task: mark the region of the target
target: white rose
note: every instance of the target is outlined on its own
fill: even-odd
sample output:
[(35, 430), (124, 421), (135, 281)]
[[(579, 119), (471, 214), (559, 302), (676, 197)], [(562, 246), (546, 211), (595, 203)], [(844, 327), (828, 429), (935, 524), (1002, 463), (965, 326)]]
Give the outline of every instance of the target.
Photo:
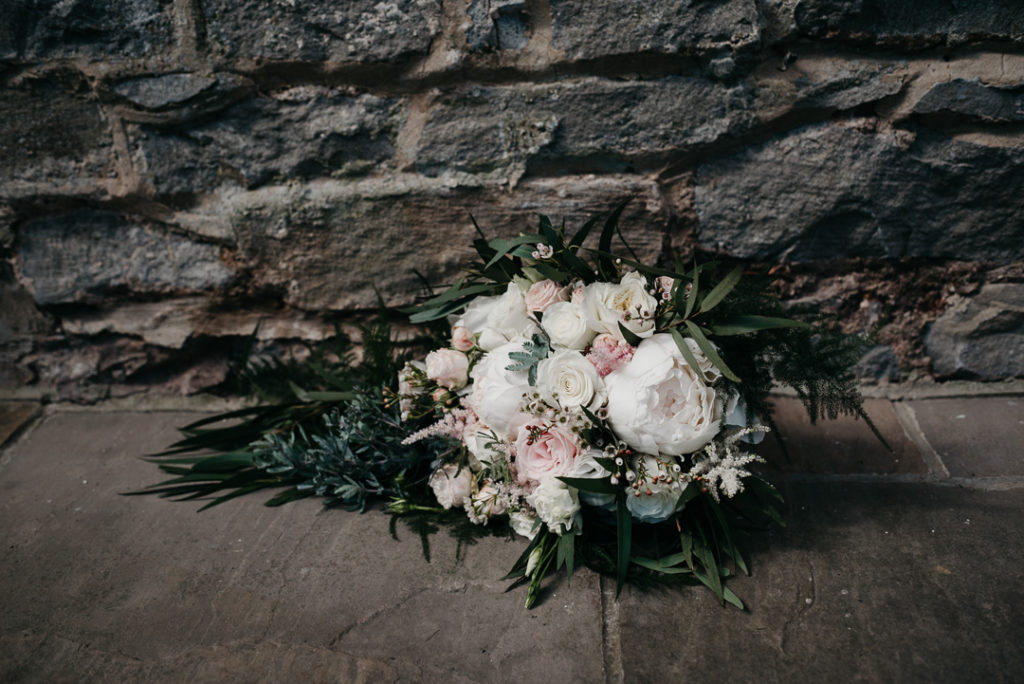
[(646, 338), (654, 333), (654, 316), (658, 301), (649, 294), (645, 277), (636, 271), (624, 275), (619, 284), (600, 282), (587, 285), (585, 292), (584, 305), (589, 327), (597, 333), (609, 333), (623, 340), (619, 323), (639, 337)]
[(425, 365), (427, 377), (444, 387), (455, 391), (465, 386), (468, 380), (467, 374), (469, 361), (467, 356), (463, 352), (452, 349), (443, 348), (426, 354)]
[(481, 358), (471, 372), (472, 382), (472, 392), (463, 401), (466, 406), (474, 410), (481, 422), (490, 427), (503, 440), (510, 439), (526, 416), (520, 412), (524, 393), (534, 391), (529, 385), (527, 371), (509, 371), (506, 367), (513, 363), (509, 358), (509, 352), (523, 351), (522, 341), (505, 344), (493, 350)]
[(439, 468), (430, 476), (429, 483), (439, 504), (446, 509), (463, 506), (470, 494), (473, 479), (469, 469), (450, 464)]
[(513, 283), (509, 283), (505, 293), (499, 296), (479, 297), (471, 301), (460, 319), (455, 323), (455, 327), (465, 327), (478, 336), (477, 345), (485, 351), (490, 351), (518, 337), (529, 337), (538, 330), (536, 324), (529, 318), (522, 291)]
[(557, 302), (548, 307), (544, 315), (542, 323), (554, 347), (581, 350), (585, 348), (595, 336), (595, 332), (588, 327), (586, 315), (582, 307), (571, 302)]
[(609, 399), (607, 407), (609, 423), (616, 434), (636, 450), (646, 453), (676, 455), (692, 453), (707, 444), (719, 431), (723, 412), (723, 403), (714, 390), (705, 383), (703, 374), (695, 371), (687, 364), (671, 335), (659, 334), (642, 341), (630, 363), (606, 376), (605, 381)]
[(594, 411), (603, 404), (606, 398), (605, 385), (593, 364), (577, 351), (571, 350), (561, 350), (555, 352), (539, 363), (537, 369), (537, 389), (546, 400), (563, 408), (585, 407)]
[(538, 516), (548, 527), (552, 532), (560, 533), (571, 529), (576, 515), (580, 508), (578, 496), (576, 490), (557, 479), (551, 478), (542, 482), (533, 493), (528, 496), (527, 500), (537, 512)]
[[(578, 455), (573, 464), (572, 470), (568, 473), (569, 477), (588, 479), (608, 479), (613, 475), (596, 461), (595, 457), (606, 456), (601, 450), (592, 449)], [(580, 491), (579, 495), (580, 499), (589, 505), (602, 508), (614, 508), (615, 495)]]
[(631, 492), (626, 499), (627, 508), (633, 517), (643, 522), (653, 523), (662, 522), (671, 516), (684, 487), (677, 482), (651, 482), (656, 477), (664, 477), (677, 478), (678, 474), (669, 470), (664, 463), (649, 455), (644, 455), (634, 460), (632, 467), (637, 472), (642, 461), (646, 481), (639, 486), (639, 496)]
[(510, 525), (514, 532), (531, 540), (535, 537), (538, 530), (538, 518), (521, 510), (510, 512), (509, 517)]

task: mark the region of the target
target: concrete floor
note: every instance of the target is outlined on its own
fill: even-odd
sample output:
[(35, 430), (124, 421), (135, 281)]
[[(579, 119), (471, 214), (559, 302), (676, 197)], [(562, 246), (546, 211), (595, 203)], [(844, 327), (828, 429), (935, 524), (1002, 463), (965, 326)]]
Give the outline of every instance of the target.
[(542, 602), (530, 612), (523, 609), (524, 591), (500, 580), (522, 549), (520, 543), (489, 537), (463, 549), (443, 530), (430, 538), (430, 562), (424, 558), (419, 537), (399, 523), (397, 541), (390, 536), (388, 515), (327, 510), (310, 499), (270, 510), (259, 496), (243, 497), (197, 515), (198, 504), (118, 495), (161, 480), (156, 467), (137, 458), (165, 447), (196, 413), (105, 408), (85, 410), (6, 402), (0, 408), (0, 536), (0, 682), (158, 681), (163, 682), (908, 682), (1021, 681), (1024, 659), (1024, 395), (966, 396), (868, 401), (868, 410), (895, 449), (880, 450), (862, 424), (836, 420), (811, 429), (790, 399), (777, 402), (791, 458), (770, 451), (772, 475), (788, 501), (787, 524), (756, 543), (751, 554), (753, 576), (736, 578), (730, 585), (748, 604), (748, 612), (721, 608), (706, 589), (641, 591), (627, 588), (616, 601), (613, 584), (585, 570), (551, 584)]

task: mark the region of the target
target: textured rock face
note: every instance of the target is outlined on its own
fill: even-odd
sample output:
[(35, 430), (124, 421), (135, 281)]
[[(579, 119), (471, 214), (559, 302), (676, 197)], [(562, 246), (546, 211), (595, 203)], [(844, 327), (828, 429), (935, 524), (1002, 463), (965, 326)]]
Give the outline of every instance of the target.
[(894, 132), (879, 133), (829, 125), (810, 126), (700, 167), (695, 187), (695, 206), (699, 221), (698, 240), (709, 249), (761, 260), (784, 258), (797, 261), (827, 259), (839, 256), (929, 257), (1006, 262), (1024, 258), (1018, 217), (1024, 209), (1024, 149), (992, 148), (922, 131), (916, 140)]
[(97, 101), (81, 78), (71, 74), (57, 72), (52, 79), (29, 79), (5, 90), (0, 101), (0, 145), (0, 197), (25, 195), (24, 183), (41, 183), (63, 192), (86, 192), (98, 188), (103, 181), (114, 176), (115, 168), (110, 128)]
[(769, 272), (785, 297), (835, 315), (848, 332), (876, 331), (877, 344), (856, 370), (868, 378), (896, 380), (910, 373), (989, 378), (1020, 375), (1020, 356), (991, 351), (1018, 345), (1017, 329), (961, 328), (990, 307), (986, 287), (1024, 284), (1024, 13), (1008, 0), (882, 2), (874, 0), (346, 0), (0, 0), (0, 385), (31, 385), (77, 401), (144, 390), (194, 391), (221, 381), (225, 363), (261, 320), (258, 344), (272, 352), (314, 344), (377, 307), (377, 291), (392, 305), (410, 303), (421, 288), (415, 270), (439, 285), (454, 278), (470, 255), (471, 214), (489, 234), (506, 236), (533, 229), (539, 212), (571, 227), (633, 195), (622, 228), (645, 260), (734, 258)]
[(605, 3), (582, 0), (551, 0), (552, 47), (563, 52), (571, 59), (584, 59), (636, 53), (694, 53), (751, 48), (758, 44), (760, 23), (755, 0), (729, 0), (725, 2), (691, 2), (684, 0), (671, 0), (653, 3), (642, 0), (627, 0), (610, 7)]
[(317, 87), (300, 87), (278, 93), (271, 97), (258, 97), (238, 103), (211, 119), (203, 119), (185, 126), (164, 127), (140, 124), (130, 131), (136, 163), (157, 192), (170, 194), (213, 189), (223, 177), (232, 179), (246, 187), (258, 186), (275, 179), (318, 177), (338, 173), (345, 175), (360, 174), (390, 159), (394, 152), (389, 132), (395, 128), (398, 114), (394, 101), (365, 94), (354, 97)]
[(22, 234), (21, 271), (37, 303), (45, 305), (89, 301), (119, 290), (142, 292), (200, 291), (219, 288), (229, 283), (233, 274), (218, 258), (216, 246), (194, 242), (152, 226), (133, 223), (111, 212), (80, 211), (51, 218), (35, 220), (26, 225)]
[(925, 337), (925, 343), (936, 373), (941, 375), (989, 380), (1024, 376), (1024, 283), (987, 284), (975, 296), (956, 299), (951, 306), (930, 328)]
[(219, 54), (230, 57), (325, 61), (379, 62), (427, 52), (434, 37), (438, 34), (441, 6), (440, 0), (398, 0), (391, 2), (379, 2), (375, 0), (352, 0), (340, 3), (327, 0), (265, 2), (261, 0), (202, 0), (207, 26), (207, 34)]
[(28, 59), (76, 57), (139, 58), (153, 55), (173, 45), (172, 0), (4, 0), (4, 20), (0, 24), (0, 59), (24, 58)]

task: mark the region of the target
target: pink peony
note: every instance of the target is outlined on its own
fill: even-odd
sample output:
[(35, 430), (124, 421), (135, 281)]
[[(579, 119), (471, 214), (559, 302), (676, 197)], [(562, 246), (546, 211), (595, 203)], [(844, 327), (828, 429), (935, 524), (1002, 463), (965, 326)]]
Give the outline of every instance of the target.
[(557, 302), (568, 300), (568, 295), (567, 290), (550, 279), (547, 279), (534, 283), (524, 295), (525, 303), (528, 311), (535, 312), (542, 312), (546, 311), (548, 307)]

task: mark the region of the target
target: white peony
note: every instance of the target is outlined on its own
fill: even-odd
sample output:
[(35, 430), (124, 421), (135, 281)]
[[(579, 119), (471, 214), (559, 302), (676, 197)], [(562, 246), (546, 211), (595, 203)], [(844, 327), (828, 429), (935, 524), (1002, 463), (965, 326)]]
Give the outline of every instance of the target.
[(603, 282), (592, 283), (586, 287), (583, 303), (589, 327), (597, 333), (609, 333), (623, 340), (619, 323), (639, 337), (644, 338), (654, 335), (654, 316), (657, 306), (657, 300), (649, 294), (645, 277), (636, 271), (624, 275), (619, 284)]
[(471, 372), (472, 382), (472, 393), (462, 401), (466, 406), (474, 410), (480, 421), (491, 428), (502, 440), (508, 440), (513, 437), (519, 425), (529, 417), (520, 411), (524, 393), (533, 391), (529, 385), (527, 371), (508, 371), (507, 366), (514, 363), (509, 357), (509, 353), (523, 350), (522, 342), (518, 341), (504, 344), (484, 356), (474, 367)]
[(576, 514), (580, 509), (579, 498), (576, 490), (555, 478), (550, 478), (542, 482), (527, 498), (528, 503), (535, 509), (539, 517), (548, 527), (552, 532), (559, 533), (570, 530), (573, 525)]
[(605, 384), (598, 374), (597, 369), (580, 352), (572, 350), (561, 350), (555, 352), (539, 363), (537, 369), (537, 389), (548, 402), (568, 409), (582, 407), (595, 410), (603, 404), (606, 398)]
[(571, 302), (558, 302), (549, 306), (544, 314), (542, 324), (549, 336), (553, 347), (583, 350), (591, 341), (596, 334), (588, 325), (586, 316), (582, 306)]
[(429, 483), (439, 504), (446, 509), (463, 506), (470, 494), (473, 480), (471, 472), (468, 468), (460, 468), (455, 465), (444, 465), (436, 470), (429, 479)]
[(509, 283), (505, 293), (499, 296), (479, 297), (471, 301), (459, 320), (455, 322), (454, 327), (465, 327), (477, 336), (477, 346), (486, 351), (491, 351), (518, 337), (529, 337), (539, 329), (528, 315), (522, 291), (513, 283)]
[(658, 334), (642, 341), (630, 363), (604, 377), (609, 399), (607, 404), (608, 419), (615, 433), (637, 451), (656, 454), (678, 455), (692, 453), (707, 444), (719, 431), (723, 414), (723, 403), (714, 390), (705, 383), (704, 374), (691, 368), (684, 359), (671, 334)]

